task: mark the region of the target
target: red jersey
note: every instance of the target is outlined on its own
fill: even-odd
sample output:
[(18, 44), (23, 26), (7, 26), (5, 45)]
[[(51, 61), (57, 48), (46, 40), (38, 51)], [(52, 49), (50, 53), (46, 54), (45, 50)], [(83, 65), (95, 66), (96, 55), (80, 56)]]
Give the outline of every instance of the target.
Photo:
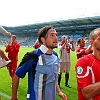
[(8, 44), (6, 47), (5, 51), (8, 52), (8, 57), (11, 61), (15, 61), (18, 60), (18, 53), (20, 48), (20, 44), (16, 42), (13, 46), (13, 43)]
[[(78, 59), (85, 56), (86, 55), (88, 54), (84, 52), (86, 51), (85, 50), (88, 48), (82, 47), (77, 47), (76, 52), (77, 59)], [(89, 53), (89, 54), (93, 52), (93, 51), (92, 49)]]
[[(79, 59), (78, 60), (75, 67), (76, 69), (76, 74), (77, 82), (78, 86), (77, 84), (78, 92), (78, 100), (86, 100), (83, 96), (81, 90), (83, 88), (91, 84), (98, 82), (100, 82), (100, 61), (95, 58), (92, 54), (88, 54), (90, 55), (86, 55), (86, 56)], [(91, 99), (92, 100), (100, 100), (100, 94), (96, 96)]]
[(40, 47), (42, 45), (38, 44), (39, 45), (35, 44), (34, 43), (33, 48), (35, 48), (36, 49)]

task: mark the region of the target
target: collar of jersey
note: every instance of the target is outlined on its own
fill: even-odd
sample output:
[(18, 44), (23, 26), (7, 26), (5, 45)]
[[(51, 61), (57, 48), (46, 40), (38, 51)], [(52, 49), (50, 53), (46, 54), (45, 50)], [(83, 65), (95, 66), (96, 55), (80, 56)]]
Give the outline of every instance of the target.
[(41, 44), (40, 49), (43, 53), (45, 53), (49, 50), (46, 46), (42, 45)]

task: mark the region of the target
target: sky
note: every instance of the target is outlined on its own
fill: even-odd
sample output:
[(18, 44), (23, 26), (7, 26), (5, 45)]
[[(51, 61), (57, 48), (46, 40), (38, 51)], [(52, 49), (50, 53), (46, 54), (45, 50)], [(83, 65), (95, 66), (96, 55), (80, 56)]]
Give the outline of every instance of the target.
[(95, 16), (100, 16), (100, 0), (0, 0), (0, 25), (5, 26), (15, 26), (31, 24), (45, 22), (61, 20), (64, 20), (76, 18), (88, 17)]

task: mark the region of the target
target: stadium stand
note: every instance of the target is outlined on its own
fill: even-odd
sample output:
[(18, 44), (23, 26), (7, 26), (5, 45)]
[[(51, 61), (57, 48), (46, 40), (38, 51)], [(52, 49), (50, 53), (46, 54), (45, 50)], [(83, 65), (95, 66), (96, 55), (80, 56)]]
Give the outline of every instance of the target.
[[(60, 41), (62, 35), (67, 35), (69, 39), (71, 36), (74, 40), (75, 43), (77, 39), (77, 38), (81, 37), (88, 38), (88, 36), (91, 30), (96, 29), (94, 28), (100, 27), (100, 16), (94, 16), (92, 17), (78, 18), (74, 19), (62, 20), (47, 22), (39, 23), (24, 25), (20, 26), (12, 27), (3, 26), (5, 29), (13, 34), (15, 34), (18, 38), (18, 42), (23, 46), (32, 46), (34, 43), (37, 37), (38, 30), (42, 27), (46, 25), (50, 25), (54, 26), (58, 33), (58, 37)], [(3, 39), (3, 43), (0, 43), (4, 45), (5, 43), (4, 37)], [(1, 36), (0, 34), (0, 38), (1, 40)]]
[(9, 38), (11, 37), (5, 36), (2, 34), (0, 34), (0, 45), (6, 46), (7, 42), (11, 39)]

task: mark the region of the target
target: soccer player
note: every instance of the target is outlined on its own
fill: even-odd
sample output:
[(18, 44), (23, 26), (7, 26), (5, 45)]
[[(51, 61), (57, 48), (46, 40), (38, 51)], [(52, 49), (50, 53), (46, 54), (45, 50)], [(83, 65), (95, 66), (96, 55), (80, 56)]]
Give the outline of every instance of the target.
[[(63, 100), (67, 100), (67, 98), (65, 94), (61, 92), (60, 88), (59, 87), (56, 83), (57, 74), (59, 66), (59, 60), (57, 56), (57, 53), (52, 50), (55, 48), (57, 48), (58, 44), (57, 32), (56, 31), (52, 26), (46, 26), (42, 28), (41, 28), (38, 33), (38, 39), (41, 46), (33, 52), (30, 52), (25, 56), (24, 57), (17, 70), (16, 70), (12, 86), (12, 96), (11, 100), (18, 100), (17, 95), (17, 91), (19, 80), (19, 78), (24, 78), (27, 72), (28, 72), (28, 85), (27, 100), (56, 100), (56, 92), (57, 90), (58, 94), (62, 99)], [(35, 56), (38, 55), (38, 60), (36, 60)], [(34, 56), (32, 56), (33, 54)], [(31, 56), (28, 56), (29, 55)]]
[(11, 37), (11, 41), (7, 44), (5, 51), (8, 53), (8, 57), (11, 61), (11, 63), (9, 67), (7, 67), (9, 71), (10, 76), (11, 76), (13, 82), (13, 77), (16, 69), (17, 67), (18, 57), (18, 53), (20, 48), (20, 44), (16, 41), (16, 37), (17, 39), (16, 35), (12, 35)]
[[(74, 45), (73, 42), (72, 38), (69, 44), (68, 41), (67, 36), (63, 35), (61, 39), (63, 39), (61, 41), (58, 45), (58, 47), (60, 51), (60, 71), (58, 75), (58, 84), (60, 88), (61, 76), (64, 71), (65, 73), (65, 86), (69, 88), (71, 88), (71, 87), (68, 83), (69, 78), (70, 64), (70, 50), (75, 51)], [(70, 43), (71, 43), (71, 44), (70, 45)]]
[(77, 85), (78, 93), (78, 100), (100, 100), (100, 28), (98, 28), (94, 29), (94, 30), (90, 32), (90, 44), (91, 44), (93, 49), (93, 53), (91, 54), (85, 55), (87, 56), (82, 57), (79, 59), (78, 60), (75, 67), (76, 71), (77, 84), (78, 86)]
[(85, 44), (85, 40), (82, 38), (78, 38), (77, 40), (77, 44), (76, 53), (77, 59), (78, 59), (84, 56), (93, 52), (92, 47), (92, 45), (89, 45), (86, 49)]

